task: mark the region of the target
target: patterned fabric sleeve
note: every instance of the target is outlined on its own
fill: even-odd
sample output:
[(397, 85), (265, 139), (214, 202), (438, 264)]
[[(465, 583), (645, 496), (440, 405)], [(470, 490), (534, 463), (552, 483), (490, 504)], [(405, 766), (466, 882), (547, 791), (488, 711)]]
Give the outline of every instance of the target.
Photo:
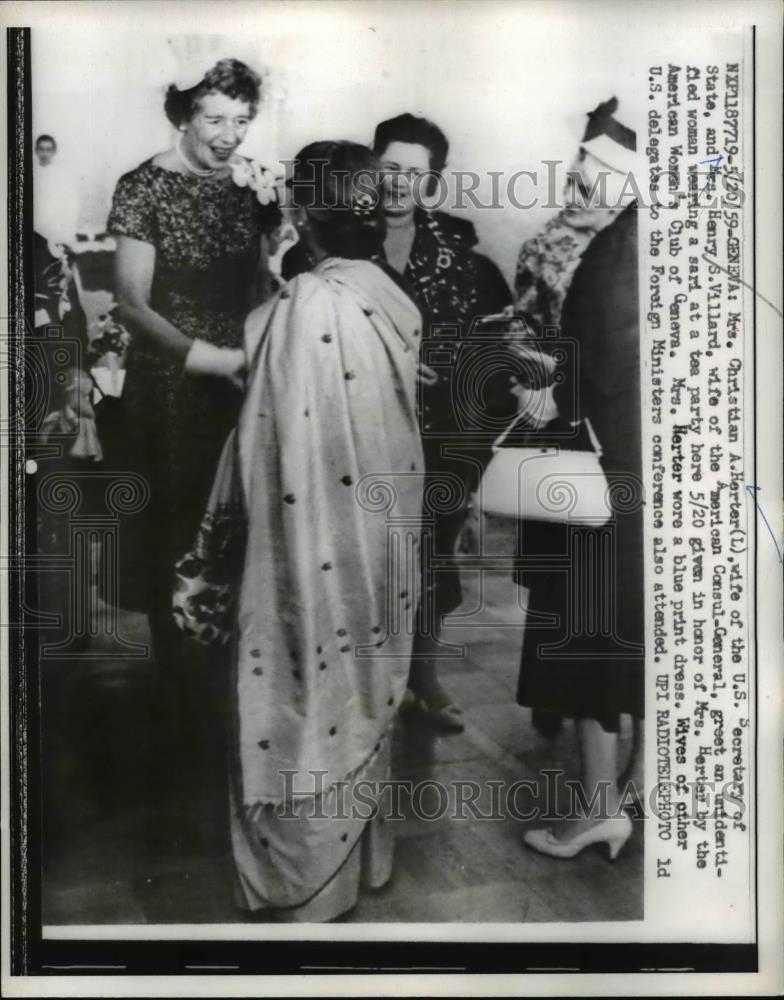
[(151, 185), (138, 168), (122, 176), (116, 185), (112, 205), (106, 229), (113, 235), (123, 235), (155, 245), (157, 237), (157, 230)]
[(517, 311), (523, 313), (532, 321), (538, 325), (543, 325), (547, 322), (546, 305), (543, 299), (543, 283), (540, 279), (541, 259), (538, 241), (535, 237), (523, 244), (518, 260), (515, 282), (516, 301), (515, 306)]

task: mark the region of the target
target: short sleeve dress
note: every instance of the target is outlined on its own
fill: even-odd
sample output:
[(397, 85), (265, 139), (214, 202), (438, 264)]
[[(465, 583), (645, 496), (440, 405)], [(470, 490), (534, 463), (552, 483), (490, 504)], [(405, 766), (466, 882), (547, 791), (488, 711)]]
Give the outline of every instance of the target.
[[(155, 265), (150, 306), (187, 336), (225, 347), (241, 347), (244, 319), (258, 301), (262, 236), (279, 223), (279, 210), (274, 206), (262, 207), (251, 189), (236, 185), (229, 173), (207, 178), (173, 172), (148, 161), (119, 178), (107, 227), (114, 236), (127, 236), (155, 247)], [(145, 559), (168, 573), (177, 557), (190, 548), (208, 497), (221, 448), (238, 415), (242, 395), (227, 382), (214, 376), (184, 376), (181, 364), (146, 345), (137, 337), (131, 348), (124, 391), (130, 467), (141, 470), (150, 483)]]

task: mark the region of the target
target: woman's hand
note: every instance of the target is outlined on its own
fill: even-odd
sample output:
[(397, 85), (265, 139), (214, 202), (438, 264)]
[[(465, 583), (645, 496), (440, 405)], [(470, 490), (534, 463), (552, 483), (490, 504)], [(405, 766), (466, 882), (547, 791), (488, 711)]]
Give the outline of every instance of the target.
[(184, 369), (186, 373), (193, 375), (208, 375), (225, 378), (241, 391), (245, 389), (245, 355), (243, 350), (216, 346), (200, 339), (195, 339), (186, 357)]

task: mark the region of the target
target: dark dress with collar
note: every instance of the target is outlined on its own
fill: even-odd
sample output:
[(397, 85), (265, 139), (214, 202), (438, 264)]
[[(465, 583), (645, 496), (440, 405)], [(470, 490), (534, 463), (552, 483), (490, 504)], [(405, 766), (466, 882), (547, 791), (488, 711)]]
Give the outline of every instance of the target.
[(498, 313), (513, 300), (505, 280), (494, 263), (474, 249), (477, 239), (473, 224), (445, 213), (415, 210), (415, 238), (404, 275), (409, 280), (426, 316), (421, 353), (423, 362), (440, 375), (435, 386), (421, 386), (420, 417), (427, 474), (425, 488), (423, 552), (430, 541), (433, 562), (431, 570), (423, 573), (423, 595), (420, 611), (420, 631), (437, 635), (441, 617), (458, 607), (462, 600), (459, 570), (455, 560), (455, 547), (465, 520), (469, 495), (477, 486), (487, 454), (487, 435), (476, 434), (473, 412), (481, 401), (473, 398), (476, 380), (462, 377), (479, 362), (471, 335), (473, 323), (482, 316)]
[(576, 365), (556, 392), (560, 413), (559, 421), (538, 435), (528, 435), (525, 443), (559, 444), (566, 447), (590, 447), (585, 435), (569, 440), (569, 421), (588, 416), (603, 450), (602, 466), (612, 491), (613, 518), (605, 528), (595, 529), (521, 521), (519, 546), (522, 562), (515, 579), (530, 589), (518, 694), (520, 704), (578, 717), (598, 719), (607, 731), (617, 731), (619, 713), (644, 714), (644, 605), (638, 263), (636, 207), (632, 206), (593, 240), (576, 272), (565, 302), (562, 321), (563, 337), (577, 343)]

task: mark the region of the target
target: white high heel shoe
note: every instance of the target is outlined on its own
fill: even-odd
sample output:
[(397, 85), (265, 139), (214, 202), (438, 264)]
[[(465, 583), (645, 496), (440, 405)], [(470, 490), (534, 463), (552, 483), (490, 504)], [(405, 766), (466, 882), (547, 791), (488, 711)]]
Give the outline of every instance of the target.
[(608, 844), (610, 861), (614, 861), (632, 833), (632, 822), (626, 813), (611, 817), (571, 838), (562, 840), (556, 838), (550, 829), (540, 829), (528, 831), (522, 839), (525, 844), (541, 853), (558, 858), (572, 858), (589, 845), (604, 842)]

